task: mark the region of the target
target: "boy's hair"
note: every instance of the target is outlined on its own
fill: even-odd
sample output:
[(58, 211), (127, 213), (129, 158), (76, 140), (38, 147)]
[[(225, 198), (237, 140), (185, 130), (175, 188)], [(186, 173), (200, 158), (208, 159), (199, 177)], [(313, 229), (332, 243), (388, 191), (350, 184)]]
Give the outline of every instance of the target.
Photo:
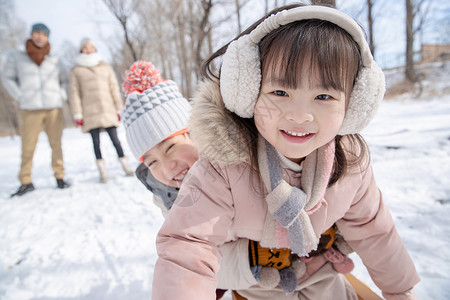
[[(258, 44), (262, 77), (266, 74), (276, 74), (286, 86), (295, 87), (306, 80), (310, 85), (312, 80), (318, 78), (322, 86), (344, 91), (348, 100), (355, 83), (361, 63), (360, 47), (348, 33), (339, 26), (327, 21), (314, 19), (306, 19), (286, 24), (275, 29), (264, 36)], [(336, 137), (336, 151), (334, 169), (329, 182), (330, 186), (345, 174), (349, 166), (360, 163), (367, 158), (368, 148), (361, 136), (357, 134), (350, 134)], [(247, 139), (248, 143), (246, 147), (253, 166), (258, 170), (256, 141), (258, 135), (253, 118), (243, 118), (234, 113), (231, 115)], [(219, 50), (206, 60), (202, 69), (203, 73), (208, 79), (214, 77), (220, 79), (213, 71), (214, 60), (226, 52), (229, 44)], [(299, 4), (281, 7), (271, 12), (244, 31), (240, 36), (248, 34), (252, 31), (269, 16), (283, 10), (287, 10), (303, 6)], [(306, 79), (301, 78), (306, 69), (312, 76)], [(283, 70), (295, 70), (295, 72), (283, 72)]]

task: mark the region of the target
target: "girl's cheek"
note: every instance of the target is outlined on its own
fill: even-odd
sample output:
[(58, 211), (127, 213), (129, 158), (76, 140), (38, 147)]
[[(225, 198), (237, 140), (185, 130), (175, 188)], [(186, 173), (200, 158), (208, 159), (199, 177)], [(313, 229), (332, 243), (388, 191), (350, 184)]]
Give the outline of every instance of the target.
[(194, 163), (199, 159), (199, 156), (197, 151), (193, 151), (195, 152), (192, 154), (192, 159)]
[(190, 166), (191, 166), (197, 161), (199, 157), (197, 149), (193, 146), (190, 146), (190, 149), (187, 149), (186, 153), (185, 151), (185, 158), (189, 165)]
[(182, 149), (178, 152), (172, 156), (172, 159), (186, 164), (190, 167), (199, 159), (198, 153), (194, 146), (191, 148), (185, 149), (187, 148)]
[(198, 154), (196, 153), (191, 153), (187, 158), (186, 156), (186, 161), (190, 168), (198, 159)]
[(254, 121), (255, 119), (255, 126), (257, 130), (260, 134), (264, 135), (265, 131), (266, 133), (266, 128), (267, 124), (264, 123), (263, 119), (259, 116), (255, 116)]

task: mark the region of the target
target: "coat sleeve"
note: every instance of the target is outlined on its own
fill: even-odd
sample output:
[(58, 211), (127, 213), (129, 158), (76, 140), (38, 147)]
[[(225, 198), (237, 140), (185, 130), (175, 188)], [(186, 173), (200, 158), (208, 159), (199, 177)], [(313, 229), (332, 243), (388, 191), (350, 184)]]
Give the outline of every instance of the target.
[(116, 76), (112, 68), (112, 67), (109, 66), (109, 88), (111, 96), (114, 102), (115, 107), (117, 112), (120, 113), (121, 109), (123, 108), (123, 104), (122, 97), (121, 97), (119, 84), (117, 80)]
[(64, 68), (60, 58), (58, 58), (58, 62), (59, 78), (60, 93), (61, 97), (64, 102), (68, 100), (67, 87), (67, 73), (63, 72)]
[(15, 53), (12, 52), (7, 55), (5, 63), (2, 70), (2, 82), (4, 87), (10, 95), (15, 101), (20, 101), (21, 95), (22, 94), (20, 88), (18, 84), (18, 76), (16, 68), (16, 60)]
[(398, 294), (404, 293), (412, 289), (420, 280), (412, 260), (409, 255), (397, 231), (392, 217), (388, 209), (384, 204), (381, 194), (376, 184), (372, 169), (369, 165), (366, 170), (361, 173), (361, 184), (355, 195), (353, 195), (353, 201), (343, 218), (336, 223), (344, 238), (352, 248), (361, 258), (375, 284), (385, 293)]
[(227, 176), (225, 171), (213, 166), (207, 161), (203, 159), (199, 159), (190, 170), (187, 177), (184, 181), (177, 198), (164, 223), (157, 237), (156, 245), (159, 258), (156, 263), (153, 277), (152, 300), (167, 299), (194, 299), (198, 300), (215, 299), (215, 291), (217, 284), (217, 275), (221, 259), (221, 255), (218, 246), (222, 245), (225, 241), (234, 216), (233, 201)]
[(218, 277), (218, 288), (221, 289), (240, 290), (247, 289), (257, 284), (256, 280), (250, 269), (249, 252), (249, 240), (245, 238), (239, 238), (238, 240), (225, 243), (219, 248), (222, 255), (222, 259), (217, 277)]
[(83, 111), (81, 99), (81, 89), (80, 84), (75, 73), (75, 69), (72, 69), (72, 70), (69, 77), (69, 105), (74, 119), (81, 117), (82, 119)]

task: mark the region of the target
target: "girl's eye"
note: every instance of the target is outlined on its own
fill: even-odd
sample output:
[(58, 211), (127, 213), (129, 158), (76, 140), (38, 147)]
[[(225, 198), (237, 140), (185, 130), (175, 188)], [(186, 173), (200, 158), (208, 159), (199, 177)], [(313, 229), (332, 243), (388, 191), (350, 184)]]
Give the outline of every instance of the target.
[(166, 153), (172, 149), (175, 145), (176, 144), (170, 144), (169, 147), (166, 148)]
[(279, 90), (275, 90), (277, 91), (273, 91), (273, 94), (277, 96), (284, 97), (284, 96), (288, 96), (288, 95), (285, 91)]
[(327, 100), (332, 99), (332, 96), (325, 94), (321, 94), (315, 97), (319, 100)]

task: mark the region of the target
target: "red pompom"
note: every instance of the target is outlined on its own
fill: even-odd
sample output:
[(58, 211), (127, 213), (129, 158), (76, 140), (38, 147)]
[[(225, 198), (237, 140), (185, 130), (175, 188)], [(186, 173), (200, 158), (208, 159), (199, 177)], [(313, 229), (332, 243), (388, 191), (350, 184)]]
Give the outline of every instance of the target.
[(154, 86), (163, 81), (164, 81), (161, 77), (159, 71), (155, 68), (151, 62), (141, 61), (135, 61), (131, 66), (125, 73), (125, 77), (122, 86), (122, 90), (125, 94), (126, 97), (133, 92), (137, 92), (141, 93), (146, 90)]

